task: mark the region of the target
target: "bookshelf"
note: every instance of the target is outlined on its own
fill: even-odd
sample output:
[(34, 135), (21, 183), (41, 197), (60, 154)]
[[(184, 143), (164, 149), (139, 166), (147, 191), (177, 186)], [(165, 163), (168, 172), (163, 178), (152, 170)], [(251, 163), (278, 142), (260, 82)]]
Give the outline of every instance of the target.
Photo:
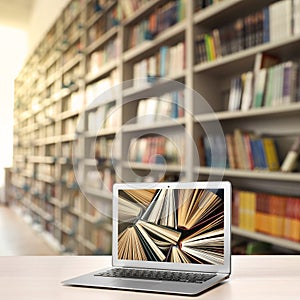
[[(228, 105), (232, 78), (253, 70), (258, 54), (275, 56), (282, 62), (299, 60), (298, 52), (300, 40), (299, 29), (279, 40), (269, 40), (201, 62), (197, 53), (199, 35), (212, 33), (214, 29), (221, 29), (249, 16), (272, 4), (274, 0), (252, 1), (229, 0), (217, 1), (203, 9), (204, 1), (181, 0), (172, 8), (178, 18), (171, 23), (163, 24), (164, 29), (155, 31), (152, 26), (139, 41), (134, 41), (133, 30), (140, 32), (146, 22), (157, 22), (152, 16), (161, 13), (163, 20), (169, 17), (162, 14), (175, 3), (167, 0), (135, 1), (137, 6), (132, 6), (132, 1), (110, 1), (72, 0), (65, 8), (26, 63), (15, 82), (14, 141), (14, 159), (9, 187), (10, 201), (31, 219), (62, 252), (82, 254), (95, 254), (110, 253), (111, 220), (106, 216), (111, 214), (111, 187), (114, 182), (153, 180), (192, 180), (223, 179), (230, 180), (235, 188), (291, 196), (299, 196), (299, 167), (293, 172), (269, 171), (265, 169), (223, 168), (228, 158), (224, 157), (222, 168), (199, 163), (199, 139), (207, 133), (216, 133), (232, 134), (237, 128), (244, 132), (252, 131), (260, 137), (269, 137), (275, 140), (278, 146), (278, 160), (282, 162), (294, 140), (300, 134), (298, 124), (300, 109), (299, 100), (282, 105), (254, 107), (244, 110), (228, 111)], [(153, 163), (153, 159), (129, 159), (134, 139), (151, 138), (157, 150), (158, 145), (153, 138), (158, 135), (166, 136), (178, 146), (179, 160), (172, 162), (160, 152), (163, 163)], [(139, 122), (140, 101), (155, 97), (164, 98), (166, 94), (183, 90), (184, 114), (160, 118), (155, 115), (149, 122)], [(299, 252), (299, 243), (261, 233), (250, 232), (234, 226), (233, 234), (266, 242)], [(154, 63), (159, 57), (164, 57), (169, 51), (179, 66), (171, 71)], [(150, 73), (150, 81), (137, 78)], [(110, 160), (111, 148), (115, 157)], [(99, 129), (104, 117), (106, 123)], [(173, 136), (182, 137), (176, 140)], [(221, 151), (226, 152), (224, 145)]]

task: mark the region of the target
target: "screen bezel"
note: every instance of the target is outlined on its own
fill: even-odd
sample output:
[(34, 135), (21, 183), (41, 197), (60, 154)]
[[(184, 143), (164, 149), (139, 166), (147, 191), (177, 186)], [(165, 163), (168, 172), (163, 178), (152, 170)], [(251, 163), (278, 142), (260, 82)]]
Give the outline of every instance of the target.
[[(120, 183), (114, 184), (113, 191), (113, 225), (112, 248), (112, 262), (114, 266), (143, 268), (160, 269), (175, 270), (196, 271), (209, 272), (230, 273), (231, 265), (231, 196), (231, 185), (229, 181), (217, 182), (211, 182), (171, 182), (149, 183)], [(126, 189), (164, 189), (162, 188), (179, 189), (209, 189), (213, 190), (222, 189), (224, 190), (224, 264), (220, 265), (175, 263), (165, 262), (122, 260), (118, 259), (118, 198), (119, 190)]]

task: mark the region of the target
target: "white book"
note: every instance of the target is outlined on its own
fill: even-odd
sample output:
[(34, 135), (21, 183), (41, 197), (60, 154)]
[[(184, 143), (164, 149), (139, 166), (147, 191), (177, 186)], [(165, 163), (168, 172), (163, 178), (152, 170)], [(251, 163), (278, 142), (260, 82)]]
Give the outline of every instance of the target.
[(146, 107), (145, 118), (143, 118), (142, 122), (147, 124), (151, 123), (155, 121), (157, 115), (158, 103), (158, 99), (156, 98), (151, 98), (146, 100)]
[(164, 119), (171, 116), (172, 104), (172, 98), (170, 92), (159, 97), (158, 105), (157, 110), (157, 115), (156, 119), (159, 120), (166, 120)]
[(292, 10), (293, 14), (293, 34), (296, 35), (300, 34), (300, 0), (293, 0), (293, 6)]
[(178, 68), (178, 72), (176, 72), (180, 74), (184, 69), (184, 44), (185, 43), (181, 42), (177, 45), (177, 59), (178, 65), (177, 63)]
[(253, 72), (250, 71), (245, 74), (245, 76), (244, 89), (242, 97), (241, 108), (242, 111), (248, 111), (252, 104), (253, 92)]
[(292, 0), (284, 0), (273, 3), (269, 6), (270, 18), (270, 41), (272, 42), (286, 39), (287, 37), (291, 36), (292, 32)]
[(155, 56), (151, 56), (149, 59), (149, 66), (148, 75), (152, 77), (156, 77), (157, 76), (156, 63), (156, 58)]
[(143, 118), (142, 118), (146, 113), (147, 106), (146, 99), (143, 99), (139, 101), (137, 111), (137, 122), (140, 123), (142, 122)]

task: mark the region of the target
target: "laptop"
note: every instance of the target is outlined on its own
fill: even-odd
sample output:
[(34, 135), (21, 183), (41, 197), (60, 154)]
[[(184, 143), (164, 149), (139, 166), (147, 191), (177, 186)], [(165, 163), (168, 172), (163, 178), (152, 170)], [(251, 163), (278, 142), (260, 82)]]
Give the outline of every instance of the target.
[(64, 281), (63, 285), (149, 292), (187, 295), (196, 295), (213, 287), (230, 276), (231, 268), (230, 240), (231, 216), (231, 184), (227, 182), (162, 182), (158, 183), (127, 183), (115, 184), (113, 188), (113, 221), (112, 244), (112, 266), (71, 279)]

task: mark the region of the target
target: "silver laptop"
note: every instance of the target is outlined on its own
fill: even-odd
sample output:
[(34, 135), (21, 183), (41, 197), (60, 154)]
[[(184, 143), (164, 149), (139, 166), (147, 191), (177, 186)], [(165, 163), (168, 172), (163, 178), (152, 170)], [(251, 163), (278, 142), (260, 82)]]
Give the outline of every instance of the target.
[(230, 276), (231, 264), (230, 246), (231, 208), (231, 184), (227, 182), (203, 182), (181, 183), (177, 182), (167, 183), (137, 183), (115, 184), (113, 191), (113, 233), (112, 264), (110, 268), (104, 269), (64, 281), (63, 285), (130, 290), (163, 293), (189, 295), (196, 295), (216, 285)]

